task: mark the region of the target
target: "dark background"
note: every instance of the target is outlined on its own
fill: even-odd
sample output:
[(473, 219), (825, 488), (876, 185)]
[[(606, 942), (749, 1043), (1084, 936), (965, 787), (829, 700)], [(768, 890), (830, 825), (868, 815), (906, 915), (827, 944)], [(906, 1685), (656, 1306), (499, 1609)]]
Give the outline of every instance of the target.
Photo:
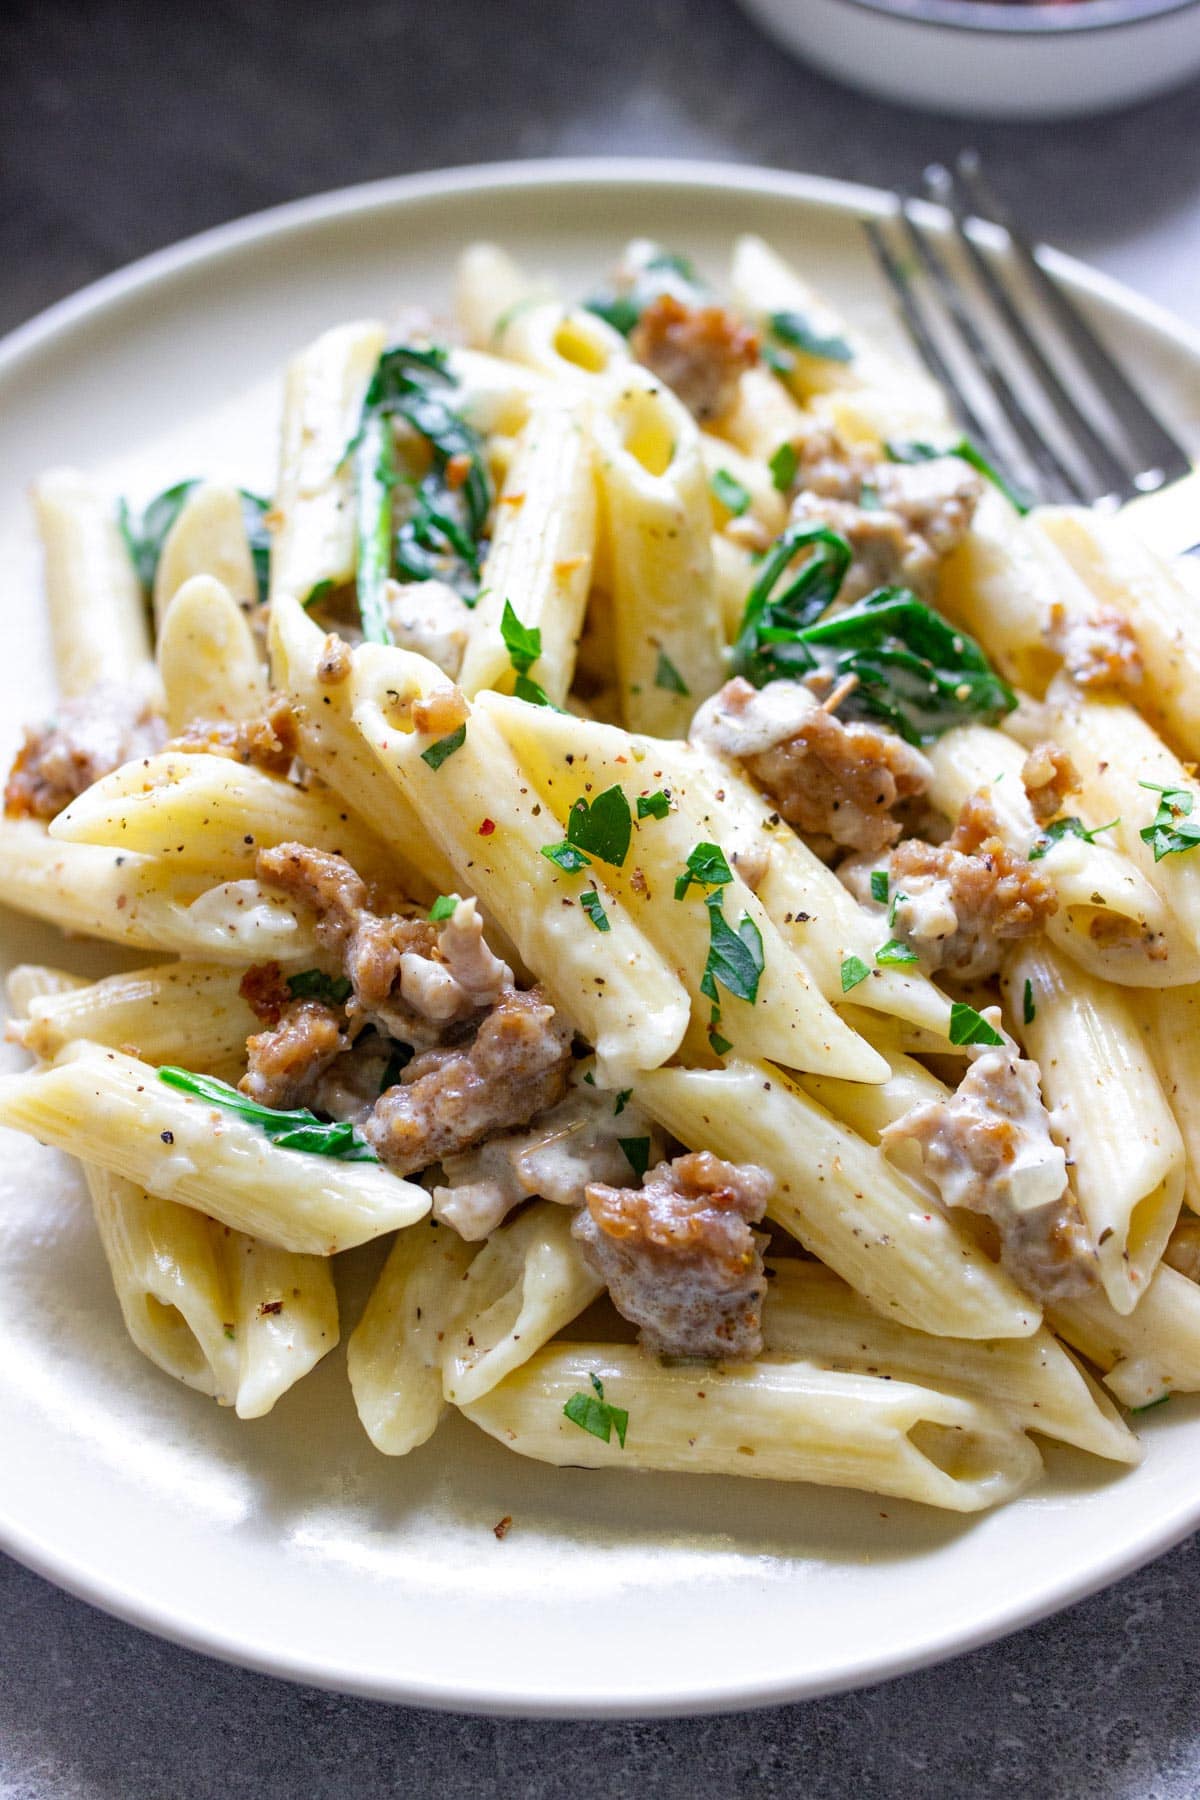
[[(613, 152), (729, 158), (889, 184), (916, 182), (924, 164), (974, 141), (1037, 234), (1085, 252), (1200, 319), (1200, 85), (1112, 118), (1063, 126), (981, 127), (912, 115), (856, 96), (790, 63), (726, 0), (574, 0), (445, 4), (193, 0), (193, 4), (0, 0), (0, 327), (8, 327), (102, 273), (203, 227), (295, 196), (407, 170), (502, 158)], [(1078, 1796), (1170, 1800), (1199, 1793), (1200, 1550), (1194, 1541), (1106, 1594), (1008, 1642), (871, 1692), (741, 1717), (625, 1725), (486, 1722), (416, 1713), (315, 1693), (221, 1667), (107, 1619), (0, 1559), (0, 1800), (324, 1800), (366, 1800), (395, 1793), (509, 1800), (513, 1796), (847, 1797)]]

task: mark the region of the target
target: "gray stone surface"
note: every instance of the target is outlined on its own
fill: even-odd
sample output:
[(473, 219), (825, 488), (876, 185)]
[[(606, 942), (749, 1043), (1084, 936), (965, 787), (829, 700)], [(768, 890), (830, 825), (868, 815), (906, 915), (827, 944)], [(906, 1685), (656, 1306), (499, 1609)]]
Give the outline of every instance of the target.
[[(976, 128), (863, 100), (785, 60), (726, 0), (537, 0), (428, 6), (409, 0), (212, 0), (187, 8), (144, 0), (9, 0), (0, 10), (0, 326), (8, 326), (112, 267), (197, 229), (293, 196), (403, 170), (505, 157), (620, 152), (731, 158), (885, 183), (916, 181), (923, 165), (973, 140), (987, 155), (995, 178), (1039, 234), (1089, 257), (1200, 324), (1200, 86), (1114, 118), (1062, 126)], [(752, 1715), (680, 1722), (576, 1725), (480, 1721), (393, 1709), (298, 1689), (211, 1663), (101, 1616), (11, 1563), (0, 1563), (0, 1800), (211, 1800), (385, 1796), (676, 1796), (1052, 1796), (1170, 1800), (1199, 1793), (1200, 1549), (1193, 1541), (1111, 1591), (1002, 1644), (867, 1693)]]

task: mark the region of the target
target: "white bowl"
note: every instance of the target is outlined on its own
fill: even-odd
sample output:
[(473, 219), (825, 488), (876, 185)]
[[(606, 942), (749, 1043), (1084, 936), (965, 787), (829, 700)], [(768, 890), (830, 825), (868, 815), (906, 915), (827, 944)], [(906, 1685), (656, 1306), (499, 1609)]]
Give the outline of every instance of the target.
[(1052, 118), (1106, 111), (1163, 92), (1200, 71), (1200, 0), (1068, 0), (1052, 5), (1003, 4), (987, 0), (741, 0), (742, 5), (785, 47), (843, 81), (907, 105), (976, 118)]

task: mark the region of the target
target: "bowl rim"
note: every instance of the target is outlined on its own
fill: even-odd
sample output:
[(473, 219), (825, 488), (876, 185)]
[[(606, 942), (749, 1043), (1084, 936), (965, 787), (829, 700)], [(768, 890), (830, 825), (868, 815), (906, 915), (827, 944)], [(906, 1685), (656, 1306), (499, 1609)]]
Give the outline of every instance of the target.
[(1200, 0), (1079, 0), (1074, 4), (1021, 4), (1019, 0), (832, 0), (833, 5), (840, 5), (906, 25), (944, 29), (982, 36), (1041, 38), (1133, 29), (1154, 20), (1200, 8)]

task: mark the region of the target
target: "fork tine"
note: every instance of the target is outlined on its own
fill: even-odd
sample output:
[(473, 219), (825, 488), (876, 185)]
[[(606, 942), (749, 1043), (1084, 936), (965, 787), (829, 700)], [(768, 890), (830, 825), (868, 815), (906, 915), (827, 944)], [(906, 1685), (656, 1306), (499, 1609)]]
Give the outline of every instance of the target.
[(1072, 500), (1087, 499), (1086, 493), (1026, 412), (976, 324), (959, 285), (929, 235), (914, 217), (911, 198), (902, 194), (898, 218), (910, 244), (929, 275), (980, 372), (1009, 423), (1051, 493)]
[(992, 462), (1003, 469), (1007, 460), (968, 397), (929, 331), (904, 267), (894, 255), (878, 220), (865, 218), (861, 222), (880, 268), (898, 302), (911, 339), (930, 374), (949, 395), (958, 422), (972, 436)]
[(1002, 226), (1014, 251), (1037, 292), (1066, 335), (1145, 466), (1134, 479), (1139, 492), (1149, 491), (1192, 470), (1188, 453), (1141, 397), (1068, 295), (1046, 273), (1038, 261), (1033, 246), (983, 177), (978, 154), (964, 151), (957, 160), (957, 170), (977, 217)]
[(1097, 486), (1089, 498), (1095, 501), (1112, 496), (1131, 499), (1138, 491), (1132, 471), (1114, 455), (1086, 415), (1082, 413), (1023, 319), (1006, 282), (965, 229), (966, 213), (959, 188), (949, 170), (936, 164), (925, 172), (926, 189), (931, 199), (948, 208), (957, 240), (967, 255), (982, 286), (1041, 383), (1060, 420), (1091, 467)]

